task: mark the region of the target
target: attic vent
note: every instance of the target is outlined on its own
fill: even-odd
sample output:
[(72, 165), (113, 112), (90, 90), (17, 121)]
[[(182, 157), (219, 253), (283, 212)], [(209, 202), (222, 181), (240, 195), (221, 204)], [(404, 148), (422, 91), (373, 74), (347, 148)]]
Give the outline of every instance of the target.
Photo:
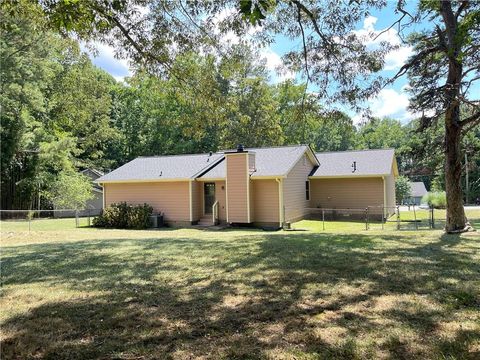
[(161, 171), (159, 175), (161, 177), (163, 173), (163, 171)]
[(352, 170), (353, 168), (352, 173), (355, 173), (357, 169), (356, 165), (356, 161), (354, 161), (352, 165)]

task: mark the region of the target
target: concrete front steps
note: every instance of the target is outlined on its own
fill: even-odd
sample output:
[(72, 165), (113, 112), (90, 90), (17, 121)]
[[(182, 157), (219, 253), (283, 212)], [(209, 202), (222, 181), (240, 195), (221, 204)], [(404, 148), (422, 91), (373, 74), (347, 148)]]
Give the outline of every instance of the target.
[(203, 215), (205, 216), (201, 217), (198, 223), (199, 226), (212, 226), (214, 225), (212, 217), (212, 215), (210, 214), (206, 215)]

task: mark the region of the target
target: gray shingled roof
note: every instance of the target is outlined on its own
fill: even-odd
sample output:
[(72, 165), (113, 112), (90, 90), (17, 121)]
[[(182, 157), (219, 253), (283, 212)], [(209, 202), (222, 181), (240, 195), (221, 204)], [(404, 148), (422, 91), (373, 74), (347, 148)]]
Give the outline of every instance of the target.
[[(273, 147), (267, 148), (248, 148), (247, 151), (251, 151), (255, 153), (255, 165), (256, 171), (252, 173), (251, 177), (278, 176), (285, 176), (291, 168), (305, 152), (308, 148), (308, 145), (296, 145), (294, 146)], [(200, 178), (208, 179), (225, 178), (226, 174), (225, 167), (225, 161), (223, 161), (202, 176)]]
[(427, 190), (423, 182), (411, 182), (411, 196), (414, 197), (423, 197), (427, 192)]
[[(94, 182), (125, 181), (137, 181), (180, 179), (190, 179), (201, 175), (200, 178), (225, 178), (225, 164), (223, 152), (211, 154), (177, 155), (170, 156), (144, 157), (137, 158), (98, 179)], [(319, 177), (326, 176), (362, 176), (385, 175), (390, 173), (394, 155), (394, 149), (378, 150), (355, 151), (320, 153), (316, 154), (320, 166), (313, 172), (312, 176)], [(255, 152), (256, 171), (252, 173), (252, 178), (270, 176), (285, 176), (292, 167), (309, 148), (305, 145), (262, 148), (251, 148), (246, 150)], [(357, 170), (352, 174), (352, 161), (356, 161)], [(219, 163), (209, 170), (212, 165)]]
[[(392, 165), (394, 158), (394, 149), (383, 149), (379, 150), (361, 150), (351, 151), (333, 152), (315, 153), (320, 165), (311, 176), (316, 177), (327, 177), (340, 176), (351, 177), (366, 176), (385, 175), (391, 172)], [(352, 172), (353, 168), (352, 165), (356, 161), (356, 171)]]
[(223, 158), (223, 154), (214, 153), (210, 156), (209, 154), (181, 155), (150, 157), (139, 157), (129, 162), (109, 173), (97, 179), (96, 182), (120, 181), (141, 180), (153, 180), (184, 179), (193, 178), (203, 170), (207, 168), (220, 159)]

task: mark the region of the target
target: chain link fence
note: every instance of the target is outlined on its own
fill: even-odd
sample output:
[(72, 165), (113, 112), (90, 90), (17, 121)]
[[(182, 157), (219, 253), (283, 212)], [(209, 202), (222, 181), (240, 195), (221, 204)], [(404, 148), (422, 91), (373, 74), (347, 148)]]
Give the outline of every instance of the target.
[[(398, 230), (411, 230), (444, 229), (446, 221), (446, 210), (437, 208), (412, 205), (410, 206), (396, 206), (392, 207), (374, 206), (363, 208), (310, 208), (308, 219), (318, 221), (322, 224), (317, 227), (321, 230)], [(480, 228), (480, 207), (467, 207), (465, 209), (466, 216), (471, 225), (477, 228)]]
[(77, 210), (68, 209), (64, 210), (0, 210), (0, 230), (5, 231), (27, 231), (62, 230), (93, 226), (93, 218), (100, 214), (101, 209), (89, 209)]
[[(357, 231), (380, 230), (413, 230), (444, 229), (446, 221), (446, 210), (427, 208), (413, 205), (409, 206), (382, 207), (382, 206), (362, 208), (310, 208), (308, 219), (316, 221), (316, 230), (336, 231), (353, 230)], [(94, 217), (100, 215), (101, 209), (70, 210), (0, 210), (0, 231), (36, 231), (65, 230), (79, 228), (86, 228), (92, 226)], [(480, 229), (480, 206), (466, 206), (465, 210), (467, 218), (473, 227)]]

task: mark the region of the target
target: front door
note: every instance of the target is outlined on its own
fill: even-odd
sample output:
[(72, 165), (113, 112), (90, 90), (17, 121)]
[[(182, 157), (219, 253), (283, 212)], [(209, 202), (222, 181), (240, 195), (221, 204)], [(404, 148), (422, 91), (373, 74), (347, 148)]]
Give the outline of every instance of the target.
[(204, 183), (204, 213), (207, 214), (211, 214), (212, 212), (212, 207), (215, 201), (215, 183)]

